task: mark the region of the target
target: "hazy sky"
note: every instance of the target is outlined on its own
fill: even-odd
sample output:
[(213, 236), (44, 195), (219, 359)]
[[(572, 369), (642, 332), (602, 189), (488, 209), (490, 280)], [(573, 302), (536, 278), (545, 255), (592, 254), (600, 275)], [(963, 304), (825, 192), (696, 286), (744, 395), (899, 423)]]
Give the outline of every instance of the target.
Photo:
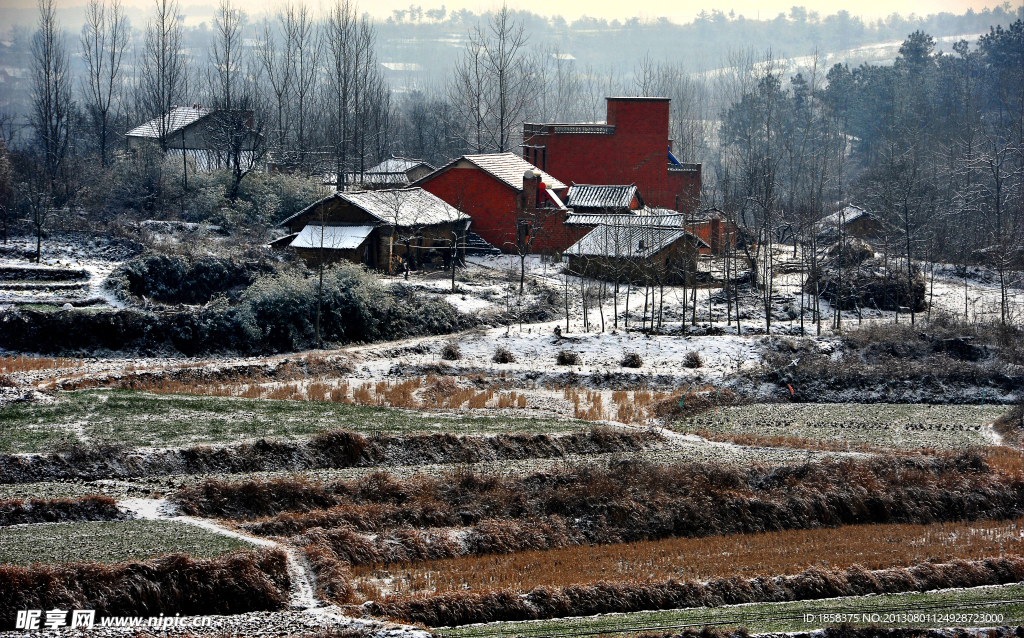
[[(548, 0), (542, 2), (531, 2), (527, 0), (509, 0), (510, 6), (546, 15), (561, 15), (571, 20), (583, 15), (620, 20), (636, 16), (644, 18), (666, 17), (677, 22), (688, 22), (702, 10), (720, 9), (726, 12), (731, 10), (751, 18), (770, 18), (799, 4), (824, 16), (845, 9), (866, 19), (872, 19), (893, 13), (925, 15), (945, 11), (961, 14), (969, 8), (979, 10), (999, 4), (990, 0), (863, 0), (853, 3), (843, 0), (816, 0), (809, 2), (798, 0), (733, 0), (720, 4), (707, 0)], [(465, 8), (478, 12), (492, 8), (499, 3), (489, 0), (358, 0), (360, 9), (380, 18), (387, 17), (396, 8), (406, 8), (411, 4), (422, 6), (424, 10), (445, 6), (449, 11)], [(280, 5), (277, 0), (235, 0), (236, 4), (243, 7), (251, 14), (257, 14)], [(209, 14), (209, 5), (215, 4), (216, 0), (200, 2), (179, 0), (185, 13), (196, 19), (202, 14)], [(35, 0), (0, 0), (0, 8), (18, 9), (35, 7)], [(152, 0), (121, 0), (126, 7), (148, 10), (153, 4)], [(83, 0), (57, 0), (58, 7), (68, 9), (84, 5)], [(306, 0), (313, 6), (330, 4), (330, 0)], [(1014, 5), (1019, 6), (1021, 0), (1017, 0)]]

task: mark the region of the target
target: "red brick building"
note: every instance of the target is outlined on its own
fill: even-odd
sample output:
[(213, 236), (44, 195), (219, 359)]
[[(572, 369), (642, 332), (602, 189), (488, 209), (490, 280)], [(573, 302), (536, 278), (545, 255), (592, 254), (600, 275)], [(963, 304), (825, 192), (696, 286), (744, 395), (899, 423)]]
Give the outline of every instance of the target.
[(535, 253), (561, 251), (583, 236), (575, 230), (569, 238), (563, 223), (569, 211), (563, 203), (568, 189), (566, 184), (512, 153), (462, 156), (414, 183), (470, 217), (472, 221), (470, 230), (492, 245), (507, 253), (531, 252)]
[(524, 123), (523, 158), (568, 184), (636, 184), (648, 205), (690, 213), (698, 207), (701, 187), (701, 164), (678, 163), (671, 155), (672, 141), (669, 137), (669, 98), (649, 97), (608, 97), (606, 124)]

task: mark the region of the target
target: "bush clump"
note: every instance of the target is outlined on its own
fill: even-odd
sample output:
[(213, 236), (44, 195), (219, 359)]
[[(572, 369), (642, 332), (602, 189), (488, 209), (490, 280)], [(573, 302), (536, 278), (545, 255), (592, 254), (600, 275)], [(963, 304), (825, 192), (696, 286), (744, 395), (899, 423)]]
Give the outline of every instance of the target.
[(441, 357), (445, 360), (452, 361), (461, 359), (461, 350), (459, 346), (452, 342), (448, 342), (441, 348)]
[(234, 299), (259, 276), (274, 272), (274, 263), (264, 260), (251, 261), (213, 256), (203, 256), (195, 259), (179, 255), (147, 255), (134, 258), (125, 263), (108, 278), (106, 285), (122, 302), (144, 298), (165, 303), (205, 304), (220, 294)]
[(492, 358), (492, 362), (502, 364), (515, 363), (516, 359), (511, 351), (504, 347), (498, 347), (496, 350)]
[(684, 361), (684, 365), (688, 368), (694, 369), (703, 367), (704, 363), (702, 358), (699, 353), (692, 351), (685, 356)]
[(620, 363), (622, 367), (633, 368), (641, 368), (643, 365), (642, 357), (636, 352), (632, 352), (625, 355)]
[(580, 358), (577, 352), (567, 350), (560, 350), (557, 355), (556, 360), (558, 365), (578, 365), (580, 362)]
[(377, 341), (423, 335), (450, 333), (469, 326), (472, 322), (444, 300), (424, 298), (401, 285), (386, 289), (360, 266), (346, 263), (332, 266), (324, 271), (322, 288), (315, 273), (294, 269), (257, 277), (253, 284), (241, 291), (235, 304), (221, 296), (200, 309), (158, 314), (133, 310), (101, 312), (73, 312), (51, 313), (21, 309), (0, 313), (0, 348), (21, 351), (54, 353), (96, 350), (177, 351), (192, 356), (213, 352), (269, 353), (300, 350), (315, 346), (318, 313), (321, 344), (336, 344)]

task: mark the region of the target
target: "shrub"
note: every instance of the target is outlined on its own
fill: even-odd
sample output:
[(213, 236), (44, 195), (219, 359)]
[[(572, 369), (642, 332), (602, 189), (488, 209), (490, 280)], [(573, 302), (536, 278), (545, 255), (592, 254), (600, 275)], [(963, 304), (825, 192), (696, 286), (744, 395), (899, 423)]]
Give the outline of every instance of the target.
[(638, 353), (633, 352), (625, 354), (620, 364), (622, 367), (633, 368), (641, 368), (643, 365), (643, 361), (641, 357)]
[(556, 360), (558, 365), (578, 365), (580, 362), (580, 358), (577, 352), (566, 350), (560, 350), (557, 355)]
[(441, 348), (441, 357), (445, 360), (452, 361), (461, 359), (461, 350), (459, 346), (452, 342), (448, 342)]
[(688, 368), (694, 369), (698, 368), (703, 367), (704, 364), (701, 356), (696, 351), (690, 351), (686, 356), (684, 360), (684, 365)]
[(236, 298), (242, 289), (250, 285), (258, 275), (274, 272), (274, 265), (268, 261), (249, 261), (213, 256), (205, 256), (195, 259), (178, 255), (149, 255), (133, 258), (111, 274), (104, 285), (123, 301), (145, 297), (156, 301), (168, 303), (203, 304), (220, 295)]
[(511, 351), (504, 347), (498, 347), (493, 356), (492, 361), (501, 364), (516, 363), (516, 359)]

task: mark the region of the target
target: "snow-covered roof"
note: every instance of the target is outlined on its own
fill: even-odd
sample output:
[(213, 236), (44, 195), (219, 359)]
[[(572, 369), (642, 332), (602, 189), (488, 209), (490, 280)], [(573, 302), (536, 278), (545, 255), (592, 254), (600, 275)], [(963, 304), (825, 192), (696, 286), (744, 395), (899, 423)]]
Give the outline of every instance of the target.
[(408, 188), (345, 192), (336, 193), (307, 207), (279, 223), (283, 226), (332, 199), (340, 199), (360, 209), (379, 220), (382, 224), (395, 225), (405, 227), (434, 225), (469, 219), (468, 215), (462, 213), (439, 198), (421, 188), (412, 187)]
[(560, 190), (568, 188), (564, 183), (513, 153), (497, 153), (493, 154), (465, 155), (451, 162), (447, 165), (415, 182), (422, 183), (462, 162), (468, 162), (491, 175), (518, 191), (523, 191), (523, 177), (526, 170), (530, 169), (541, 172), (541, 180), (549, 190)]
[(288, 246), (296, 248), (318, 248), (342, 250), (351, 250), (357, 248), (373, 230), (375, 226), (325, 226), (311, 224), (305, 226), (294, 238)]
[(634, 222), (620, 225), (600, 225), (567, 249), (563, 254), (573, 256), (586, 256), (642, 259), (651, 257), (683, 237), (689, 237), (697, 246), (707, 246), (704, 242), (687, 231), (680, 228), (669, 228)]
[(846, 207), (837, 212), (823, 218), (820, 223), (826, 226), (838, 227), (840, 223), (848, 224), (864, 216), (872, 216), (864, 209), (855, 205), (847, 205)]
[(584, 208), (623, 209), (629, 209), (634, 198), (639, 199), (642, 206), (642, 200), (635, 184), (627, 185), (596, 185), (574, 184), (569, 187), (567, 198), (567, 205), (575, 209)]
[(189, 126), (212, 113), (212, 110), (199, 107), (175, 107), (169, 112), (160, 117), (156, 118), (128, 131), (125, 136), (159, 139), (163, 135), (169, 135)]
[(432, 170), (433, 167), (422, 161), (396, 157), (388, 159), (373, 167), (365, 171), (366, 175), (401, 173), (403, 174), (421, 165), (426, 166)]
[(602, 224), (617, 225), (624, 225), (638, 223), (649, 226), (673, 228), (683, 228), (687, 222), (699, 221), (700, 219), (667, 209), (655, 208), (646, 208), (639, 211), (629, 213), (607, 214), (588, 214), (570, 213), (566, 218), (563, 224), (573, 226), (594, 226)]

